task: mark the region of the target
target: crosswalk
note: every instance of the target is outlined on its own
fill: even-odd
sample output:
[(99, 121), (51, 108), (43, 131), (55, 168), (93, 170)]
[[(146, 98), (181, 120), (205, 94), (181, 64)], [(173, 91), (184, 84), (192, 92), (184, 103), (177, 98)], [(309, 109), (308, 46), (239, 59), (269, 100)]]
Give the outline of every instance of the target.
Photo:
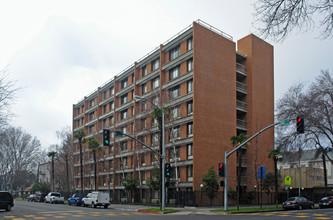
[(271, 216), (279, 217), (292, 218), (304, 218), (326, 220), (333, 220), (333, 216), (330, 214), (321, 214), (305, 212), (297, 212), (299, 213), (291, 212), (262, 212), (260, 213), (244, 213), (232, 214), (235, 215), (241, 215), (246, 216), (246, 215), (266, 217)]
[(3, 216), (5, 220), (33, 220), (54, 219), (65, 219), (70, 217), (73, 218), (77, 217), (78, 219), (81, 218), (88, 217), (86, 216), (93, 217), (118, 216), (143, 215), (158, 215), (153, 213), (133, 212), (63, 212), (57, 213), (59, 212), (55, 213), (43, 213), (32, 215), (23, 215), (17, 216), (11, 215)]

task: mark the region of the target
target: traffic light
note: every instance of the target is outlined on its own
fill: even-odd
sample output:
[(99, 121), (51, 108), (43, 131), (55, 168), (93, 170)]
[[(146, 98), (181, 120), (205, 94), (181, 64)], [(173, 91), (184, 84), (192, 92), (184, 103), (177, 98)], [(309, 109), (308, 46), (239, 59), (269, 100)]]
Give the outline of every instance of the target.
[(297, 131), (299, 134), (304, 133), (304, 116), (297, 116), (296, 123), (296, 127)]
[(106, 146), (110, 146), (110, 130), (106, 129), (103, 129), (103, 145)]
[(165, 176), (166, 178), (170, 178), (171, 174), (171, 167), (170, 163), (165, 163)]
[(225, 163), (219, 163), (218, 166), (218, 171), (219, 177), (225, 177)]

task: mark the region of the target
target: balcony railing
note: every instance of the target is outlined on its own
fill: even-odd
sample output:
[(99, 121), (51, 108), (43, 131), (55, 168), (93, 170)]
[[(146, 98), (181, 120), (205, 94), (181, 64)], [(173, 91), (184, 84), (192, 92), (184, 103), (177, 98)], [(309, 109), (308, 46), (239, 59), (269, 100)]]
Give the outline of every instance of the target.
[(238, 110), (239, 109), (245, 111), (247, 111), (247, 103), (245, 102), (239, 101), (237, 100), (236, 102)]
[(247, 86), (245, 84), (238, 82), (236, 82), (236, 86), (237, 90), (238, 91), (242, 92), (247, 93)]
[(239, 120), (238, 118), (237, 123), (237, 128), (244, 129), (242, 130), (247, 130), (247, 122), (243, 120)]
[(237, 70), (245, 74), (246, 76), (246, 66), (243, 65), (239, 63), (236, 63), (236, 70)]

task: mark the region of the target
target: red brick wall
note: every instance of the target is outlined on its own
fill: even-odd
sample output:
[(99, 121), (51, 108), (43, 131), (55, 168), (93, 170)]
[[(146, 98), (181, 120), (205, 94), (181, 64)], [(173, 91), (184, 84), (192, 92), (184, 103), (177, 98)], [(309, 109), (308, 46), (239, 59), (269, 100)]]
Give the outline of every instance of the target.
[[(193, 103), (194, 107), (193, 164), (193, 172), (194, 190), (200, 190), (201, 179), (212, 165), (217, 172), (218, 161), (224, 161), (224, 154), (225, 150), (230, 150), (230, 137), (236, 135), (236, 76), (235, 43), (220, 36), (193, 22), (193, 35), (194, 53), (193, 57), (194, 65), (194, 75), (193, 79), (194, 87), (194, 97)], [(233, 175), (235, 171), (230, 169), (229, 173)]]

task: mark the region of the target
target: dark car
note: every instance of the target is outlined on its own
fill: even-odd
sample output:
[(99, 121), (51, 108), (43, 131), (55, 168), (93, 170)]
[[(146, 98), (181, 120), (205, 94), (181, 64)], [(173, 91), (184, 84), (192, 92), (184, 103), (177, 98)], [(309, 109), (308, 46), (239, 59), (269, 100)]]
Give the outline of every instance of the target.
[(81, 206), (82, 202), (82, 198), (86, 197), (85, 196), (85, 195), (78, 193), (74, 193), (76, 194), (72, 194), (74, 195), (68, 199), (68, 205), (74, 205)]
[(313, 209), (314, 207), (314, 203), (307, 199), (303, 197), (289, 197), (288, 200), (282, 203), (282, 208), (286, 210), (287, 209), (297, 209), (301, 210), (304, 209), (309, 208)]
[(328, 196), (330, 197), (325, 197), (320, 200), (319, 205), (320, 208), (327, 208), (331, 207), (332, 209), (333, 205), (333, 196)]
[(11, 209), (14, 205), (14, 201), (12, 195), (8, 192), (2, 192), (1, 190), (0, 195), (0, 209), (5, 209), (6, 211), (10, 211)]
[(41, 195), (39, 194), (31, 194), (27, 197), (27, 201), (30, 202), (39, 202), (41, 197)]

